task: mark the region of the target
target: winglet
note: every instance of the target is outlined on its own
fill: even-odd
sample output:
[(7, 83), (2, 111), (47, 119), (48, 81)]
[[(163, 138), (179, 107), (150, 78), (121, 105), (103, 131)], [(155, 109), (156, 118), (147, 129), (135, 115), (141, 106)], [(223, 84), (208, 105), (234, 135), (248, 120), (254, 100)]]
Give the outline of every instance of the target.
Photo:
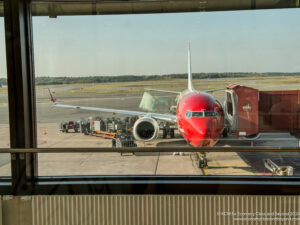
[(57, 102), (56, 101), (56, 100), (52, 94), (49, 88), (48, 89), (50, 96), (52, 104), (53, 103)]
[(192, 81), (192, 77), (191, 66), (191, 56), (190, 45), (190, 41), (188, 44), (188, 90), (193, 91), (194, 89)]

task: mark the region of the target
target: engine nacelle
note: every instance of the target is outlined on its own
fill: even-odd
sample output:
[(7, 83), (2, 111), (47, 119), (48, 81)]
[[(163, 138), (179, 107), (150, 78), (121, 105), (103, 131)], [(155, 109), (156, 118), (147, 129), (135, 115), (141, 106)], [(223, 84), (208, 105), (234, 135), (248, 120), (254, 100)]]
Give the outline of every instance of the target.
[(148, 117), (145, 117), (138, 119), (135, 123), (133, 127), (133, 134), (135, 139), (139, 141), (149, 141), (154, 140), (158, 137), (159, 131), (159, 126), (157, 122), (157, 121), (152, 118)]

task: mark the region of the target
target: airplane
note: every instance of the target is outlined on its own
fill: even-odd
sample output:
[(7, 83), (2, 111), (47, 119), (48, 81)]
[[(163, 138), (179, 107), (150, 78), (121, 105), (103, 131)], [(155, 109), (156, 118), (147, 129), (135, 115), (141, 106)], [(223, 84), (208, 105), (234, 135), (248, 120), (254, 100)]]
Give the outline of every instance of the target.
[(151, 141), (158, 138), (159, 130), (159, 126), (157, 120), (164, 121), (175, 124), (177, 124), (181, 136), (191, 145), (195, 147), (210, 147), (215, 145), (222, 133), (224, 125), (224, 113), (221, 104), (211, 95), (208, 93), (216, 91), (223, 90), (225, 89), (216, 89), (201, 91), (194, 90), (192, 79), (190, 43), (188, 49), (188, 88), (184, 92), (150, 89), (149, 90), (178, 94), (176, 115), (155, 113), (138, 111), (131, 111), (125, 110), (93, 107), (68, 105), (58, 103), (48, 88), (49, 92), (54, 107), (95, 111), (137, 116), (140, 118), (134, 123), (133, 130), (133, 135), (136, 140), (141, 141)]

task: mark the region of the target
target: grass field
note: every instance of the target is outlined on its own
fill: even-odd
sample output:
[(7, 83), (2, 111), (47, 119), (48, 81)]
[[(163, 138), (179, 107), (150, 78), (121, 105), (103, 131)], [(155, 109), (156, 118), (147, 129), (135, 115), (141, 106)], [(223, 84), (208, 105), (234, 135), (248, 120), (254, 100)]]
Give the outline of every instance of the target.
[[(166, 90), (177, 91), (184, 91), (187, 87), (187, 79), (159, 79), (161, 80), (149, 81), (127, 82), (99, 83), (81, 84), (52, 85), (54, 87), (61, 87), (57, 90), (57, 94), (61, 95), (84, 94), (101, 94), (132, 93), (138, 93), (142, 92), (146, 88), (154, 88)], [(277, 77), (265, 77), (229, 78), (207, 79), (194, 79), (193, 81), (195, 89), (200, 90), (214, 89), (223, 88), (232, 83), (243, 85), (259, 89), (260, 90), (287, 90), (300, 89), (300, 76), (293, 76), (285, 77), (279, 76)], [(38, 86), (37, 89), (42, 90), (48, 88), (48, 86)]]
[[(143, 92), (145, 88), (152, 88), (175, 91), (184, 91), (187, 87), (187, 79), (171, 79), (165, 78), (156, 80), (148, 81), (126, 82), (98, 83), (70, 84), (43, 86), (36, 86), (37, 96), (39, 99), (39, 92), (46, 92), (47, 88), (54, 89), (57, 95), (66, 95), (103, 94), (131, 94)], [(200, 90), (214, 89), (223, 88), (232, 83), (243, 85), (259, 89), (260, 90), (291, 90), (300, 89), (300, 76), (287, 76), (267, 77), (255, 77), (233, 78), (200, 79), (194, 79), (193, 81), (195, 89)], [(4, 99), (7, 94), (7, 87), (2, 87), (0, 90), (0, 94), (4, 95)], [(4, 101), (0, 101), (1, 105), (6, 105)]]

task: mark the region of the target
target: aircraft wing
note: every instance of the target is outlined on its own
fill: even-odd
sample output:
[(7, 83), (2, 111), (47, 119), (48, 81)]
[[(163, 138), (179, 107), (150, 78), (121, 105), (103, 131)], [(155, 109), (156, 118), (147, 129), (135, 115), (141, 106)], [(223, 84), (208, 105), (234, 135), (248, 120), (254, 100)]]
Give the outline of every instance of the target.
[(154, 89), (146, 88), (144, 89), (147, 90), (161, 92), (170, 93), (179, 94), (182, 93), (178, 91), (174, 91), (162, 90)]
[(221, 89), (216, 89), (204, 90), (204, 92), (214, 92), (224, 90), (226, 90), (226, 88), (219, 88)]
[(152, 118), (165, 121), (175, 123), (177, 122), (177, 119), (175, 115), (163, 114), (154, 113), (144, 112), (134, 111), (124, 110), (114, 109), (102, 108), (94, 107), (80, 106), (68, 105), (62, 104), (55, 102), (53, 102), (53, 106), (56, 107), (66, 108), (73, 109), (77, 109), (93, 111), (105, 112), (112, 113), (123, 114), (137, 116), (145, 116), (152, 117)]
[[(152, 89), (146, 88), (145, 90), (155, 91), (160, 92), (170, 93), (179, 94), (183, 92), (177, 91), (172, 91), (164, 90)], [(205, 90), (202, 92), (207, 92), (207, 93), (219, 91), (224, 90), (226, 90), (226, 88), (222, 88), (218, 89), (213, 89)]]

